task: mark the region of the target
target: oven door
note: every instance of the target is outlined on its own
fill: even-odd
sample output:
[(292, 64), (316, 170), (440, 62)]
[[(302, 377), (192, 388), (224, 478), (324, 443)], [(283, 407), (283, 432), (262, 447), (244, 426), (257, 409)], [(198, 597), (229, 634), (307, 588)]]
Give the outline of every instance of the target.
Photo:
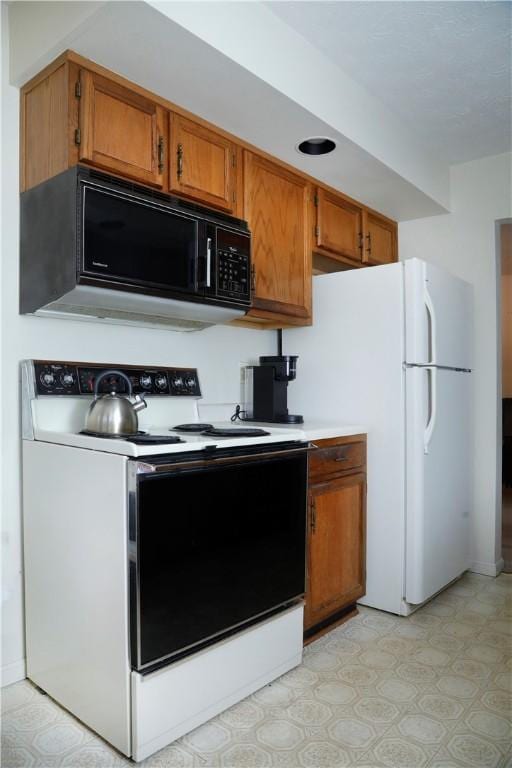
[(307, 478), (307, 444), (289, 444), (285, 447), (264, 446), (243, 451), (215, 451), (211, 459), (199, 454), (159, 457), (158, 463), (130, 462), (130, 623), (132, 668), (141, 671), (149, 671), (182, 657), (300, 598), (305, 591), (305, 546)]

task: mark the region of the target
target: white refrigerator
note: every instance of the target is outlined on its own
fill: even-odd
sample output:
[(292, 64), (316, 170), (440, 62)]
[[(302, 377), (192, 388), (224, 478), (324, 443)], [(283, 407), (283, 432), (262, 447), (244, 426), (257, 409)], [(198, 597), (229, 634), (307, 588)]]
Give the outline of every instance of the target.
[(405, 616), (463, 573), (470, 566), (469, 545), (472, 496), (472, 430), (471, 383), (473, 319), (471, 285), (422, 260), (413, 259), (400, 263), (317, 276), (313, 281), (313, 327), (284, 331), (284, 353), (299, 355), (296, 380), (289, 386), (289, 411), (311, 418), (365, 424), (368, 432), (367, 552), (367, 593), (360, 603)]

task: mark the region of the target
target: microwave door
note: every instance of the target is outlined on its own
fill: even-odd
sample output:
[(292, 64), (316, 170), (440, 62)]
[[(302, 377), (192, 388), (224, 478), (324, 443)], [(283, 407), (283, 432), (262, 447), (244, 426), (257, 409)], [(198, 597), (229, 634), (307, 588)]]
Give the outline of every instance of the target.
[(198, 291), (198, 220), (192, 217), (154, 205), (149, 202), (124, 196), (113, 191), (85, 186), (83, 192), (84, 196), (83, 213), (82, 271), (87, 276), (133, 285), (150, 286), (166, 291), (194, 294)]

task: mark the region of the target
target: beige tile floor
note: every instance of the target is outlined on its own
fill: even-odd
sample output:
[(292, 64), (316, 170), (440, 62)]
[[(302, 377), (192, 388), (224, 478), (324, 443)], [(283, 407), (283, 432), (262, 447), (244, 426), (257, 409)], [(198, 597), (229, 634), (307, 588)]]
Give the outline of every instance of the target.
[[(357, 617), (307, 647), (302, 665), (140, 764), (159, 768), (223, 766), (229, 768), (322, 768), (380, 768), (512, 768), (512, 574), (494, 579), (467, 573), (461, 580), (407, 619), (364, 608)], [(2, 699), (2, 766), (112, 768), (131, 763), (25, 680), (4, 689)]]

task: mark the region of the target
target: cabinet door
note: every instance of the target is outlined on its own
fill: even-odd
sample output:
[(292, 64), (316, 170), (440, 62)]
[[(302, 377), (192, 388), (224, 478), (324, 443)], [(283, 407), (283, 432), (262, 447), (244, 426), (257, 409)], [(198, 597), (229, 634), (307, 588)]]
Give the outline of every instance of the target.
[(255, 309), (303, 318), (311, 317), (311, 248), (309, 218), (310, 185), (307, 180), (247, 150), (244, 154), (244, 215), (252, 232), (253, 287), (253, 305)]
[(366, 476), (362, 472), (310, 486), (309, 501), (308, 573), (305, 618), (305, 628), (307, 629), (353, 603), (365, 593), (365, 516)]
[(362, 260), (363, 235), (362, 228), (362, 209), (349, 201), (319, 188), (316, 193), (315, 201), (317, 213), (317, 221), (315, 233), (317, 250), (326, 251), (331, 255), (344, 257), (358, 262)]
[(161, 106), (113, 81), (86, 70), (81, 70), (80, 136), (80, 159), (96, 166), (157, 187), (163, 187), (165, 163), (165, 128), (167, 113)]
[(67, 169), (78, 162), (78, 148), (75, 142), (74, 130), (78, 124), (78, 101), (75, 95), (75, 88), (78, 72), (76, 65), (64, 60), (58, 67), (46, 76), (28, 84), (20, 92), (21, 110), (21, 135), (20, 139), (21, 169), (20, 177), (21, 191), (28, 189)]
[(380, 216), (369, 211), (365, 211), (363, 223), (364, 227), (364, 239), (363, 262), (368, 264), (375, 265), (385, 264), (397, 261), (397, 226), (395, 222)]
[(170, 190), (180, 195), (195, 199), (207, 205), (222, 209), (231, 213), (236, 212), (237, 200), (237, 146), (220, 134), (176, 114), (171, 114), (170, 125)]

